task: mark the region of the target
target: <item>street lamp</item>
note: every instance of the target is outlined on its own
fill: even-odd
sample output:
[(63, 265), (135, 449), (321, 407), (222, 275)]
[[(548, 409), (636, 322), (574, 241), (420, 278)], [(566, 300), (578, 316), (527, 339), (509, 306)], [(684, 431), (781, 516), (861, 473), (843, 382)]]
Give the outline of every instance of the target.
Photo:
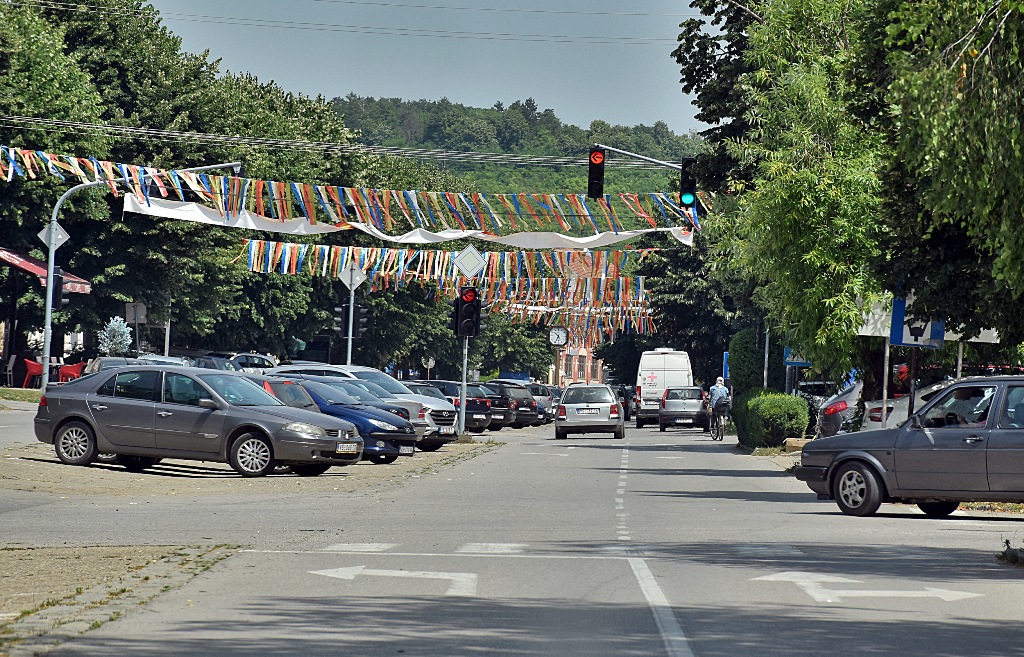
[[(46, 241), (48, 248), (48, 258), (46, 282), (47, 292), (52, 293), (54, 281), (55, 259), (55, 253), (58, 246), (57, 241), (57, 216), (64, 202), (72, 195), (81, 190), (110, 184), (111, 180), (104, 180), (76, 185), (65, 192), (58, 200), (54, 206), (49, 224), (45, 230), (47, 234)], [(49, 366), (51, 350), (52, 330), (52, 304), (47, 303), (45, 309), (43, 346), (41, 388), (44, 393), (49, 382)], [(212, 165), (183, 169), (179, 171), (194, 172), (212, 170), (231, 167), (234, 171), (240, 171), (241, 162), (231, 162)], [(153, 174), (140, 172), (140, 183), (152, 178)], [(131, 185), (127, 178), (117, 179), (117, 181), (123, 180), (126, 185)]]

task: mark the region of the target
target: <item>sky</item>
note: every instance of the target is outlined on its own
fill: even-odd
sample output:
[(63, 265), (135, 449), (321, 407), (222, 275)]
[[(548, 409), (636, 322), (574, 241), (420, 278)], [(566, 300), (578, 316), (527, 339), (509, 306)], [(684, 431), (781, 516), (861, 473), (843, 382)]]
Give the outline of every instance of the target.
[(563, 122), (587, 128), (594, 119), (627, 126), (665, 122), (674, 132), (683, 133), (707, 127), (695, 120), (692, 99), (681, 92), (678, 67), (670, 54), (675, 46), (679, 23), (694, 14), (686, 2), (665, 0), (299, 0), (149, 0), (164, 18), (164, 25), (182, 39), (182, 48), (193, 53), (208, 50), (213, 58), (222, 59), (222, 70), (254, 73), (263, 83), (272, 80), (288, 91), (331, 98), (354, 93), (360, 96), (437, 100), (444, 97), (455, 103), (484, 108), (533, 97), (540, 109), (551, 108)]

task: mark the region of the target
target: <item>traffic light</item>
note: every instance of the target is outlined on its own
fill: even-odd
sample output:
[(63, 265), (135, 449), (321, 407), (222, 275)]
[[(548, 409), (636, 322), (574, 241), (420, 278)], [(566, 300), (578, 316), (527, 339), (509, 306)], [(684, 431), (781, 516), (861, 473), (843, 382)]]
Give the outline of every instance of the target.
[(367, 324), (369, 320), (369, 309), (357, 304), (354, 307), (355, 312), (353, 320), (353, 339), (359, 339), (368, 329)]
[(459, 325), (462, 308), (462, 301), (461, 297), (457, 297), (450, 302), (452, 309), (450, 315), (449, 328), (457, 337), (461, 336)]
[(63, 271), (59, 268), (55, 268), (52, 283), (52, 288), (49, 290), (50, 296), (51, 309), (56, 312), (62, 310), (70, 301), (67, 291), (64, 288), (64, 282)]
[(694, 205), (696, 201), (697, 184), (693, 169), (697, 159), (692, 157), (683, 158), (680, 175), (680, 199), (682, 207), (689, 207)]
[(589, 154), (588, 188), (587, 197), (597, 200), (603, 196), (604, 169), (606, 154), (605, 149), (599, 148), (591, 148)]
[(332, 318), (334, 323), (332, 330), (339, 333), (344, 333), (346, 328), (346, 314), (347, 306), (338, 306), (333, 308)]
[(459, 300), (460, 300), (458, 316), (458, 337), (475, 337), (480, 331), (481, 307), (478, 291), (476, 287), (460, 287)]

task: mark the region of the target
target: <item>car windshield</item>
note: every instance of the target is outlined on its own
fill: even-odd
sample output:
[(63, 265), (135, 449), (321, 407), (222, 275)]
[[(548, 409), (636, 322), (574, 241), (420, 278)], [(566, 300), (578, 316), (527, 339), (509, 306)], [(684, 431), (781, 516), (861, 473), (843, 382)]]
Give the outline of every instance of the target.
[(371, 370), (364, 371), (356, 371), (352, 373), (358, 378), (375, 383), (389, 392), (396, 395), (405, 394), (414, 394), (404, 385), (392, 377), (382, 372)]
[(361, 379), (346, 380), (347, 384), (360, 387), (382, 400), (394, 400), (398, 398), (395, 395), (382, 387), (372, 382)]
[(198, 376), (220, 396), (233, 406), (284, 406), (285, 404), (269, 393), (259, 385), (241, 376), (222, 374), (207, 374)]
[(594, 403), (609, 403), (614, 401), (612, 394), (607, 388), (601, 387), (574, 387), (568, 389), (563, 396), (562, 403), (567, 404)]
[(359, 400), (349, 394), (339, 386), (330, 385), (330, 384), (311, 381), (304, 381), (302, 384), (307, 390), (317, 395), (330, 404), (359, 404)]
[(224, 359), (212, 358), (208, 358), (203, 361), (204, 366), (214, 369), (229, 371), (241, 371), (241, 367), (232, 361)]
[(408, 386), (413, 392), (417, 394), (436, 398), (444, 400), (446, 398), (442, 392), (434, 386), (425, 384), (415, 385), (417, 384), (413, 384)]
[(280, 382), (272, 382), (268, 383), (275, 396), (290, 406), (298, 408), (316, 409), (316, 404), (305, 390), (299, 385), (284, 381)]
[(489, 394), (487, 390), (482, 386), (476, 385), (467, 386), (467, 397), (486, 398)]
[(350, 383), (346, 381), (333, 385), (347, 393), (360, 402), (373, 404), (380, 403), (381, 399), (370, 392), (358, 384)]

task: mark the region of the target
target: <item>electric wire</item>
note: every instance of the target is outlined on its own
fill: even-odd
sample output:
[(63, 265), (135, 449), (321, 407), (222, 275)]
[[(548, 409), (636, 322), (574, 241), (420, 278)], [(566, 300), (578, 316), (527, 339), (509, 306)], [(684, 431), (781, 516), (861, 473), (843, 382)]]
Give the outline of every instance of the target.
[[(284, 139), (165, 130), (9, 115), (0, 115), (0, 126), (21, 129), (36, 129), (50, 132), (85, 133), (180, 142), (202, 142), (221, 145), (245, 146), (278, 150), (325, 152), (341, 154), (366, 154), (448, 161), (470, 164), (496, 164), (524, 166), (564, 167), (589, 166), (587, 158), (459, 151), (440, 149), (422, 149)], [(634, 169), (663, 170), (663, 167), (641, 161), (609, 158), (605, 165)]]
[[(525, 34), (436, 30), (412, 28), (382, 27), (287, 21), (168, 12), (159, 12), (161, 19), (252, 27), (395, 36), (530, 42), (553, 43), (577, 43), (593, 45), (676, 45), (676, 39), (666, 39), (626, 37), (602, 37), (582, 35), (571, 36), (536, 34)], [(96, 5), (76, 4), (54, 0), (6, 0), (11, 5), (89, 13), (116, 15), (146, 15), (146, 10), (134, 10), (116, 9)]]

